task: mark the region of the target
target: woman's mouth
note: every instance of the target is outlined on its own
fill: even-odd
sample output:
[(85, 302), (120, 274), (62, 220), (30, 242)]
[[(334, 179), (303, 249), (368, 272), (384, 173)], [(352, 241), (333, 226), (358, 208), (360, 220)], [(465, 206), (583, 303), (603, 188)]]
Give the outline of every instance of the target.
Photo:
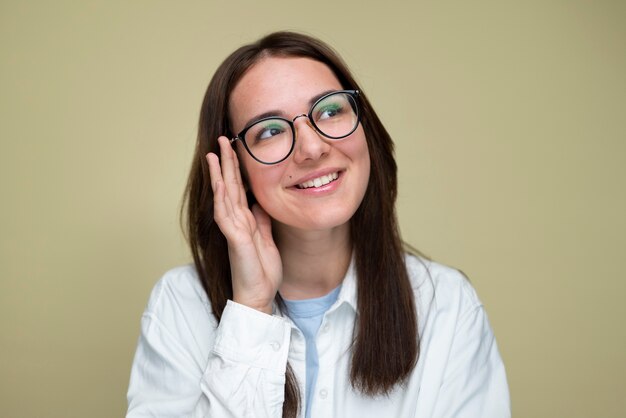
[(338, 178), (338, 172), (334, 172), (317, 178), (312, 179), (303, 183), (296, 185), (296, 188), (301, 189), (305, 189), (315, 187), (317, 188), (330, 183), (334, 181)]

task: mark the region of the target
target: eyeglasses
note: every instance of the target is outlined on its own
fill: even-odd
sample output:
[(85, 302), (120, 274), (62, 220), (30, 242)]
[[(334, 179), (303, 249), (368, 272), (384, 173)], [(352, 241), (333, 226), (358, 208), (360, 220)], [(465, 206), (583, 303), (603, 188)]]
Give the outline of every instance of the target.
[(359, 123), (360, 116), (357, 100), (359, 90), (340, 90), (324, 95), (315, 102), (307, 114), (299, 114), (291, 120), (275, 116), (264, 118), (254, 122), (242, 130), (235, 138), (231, 139), (231, 144), (238, 140), (242, 142), (248, 153), (258, 162), (269, 165), (279, 163), (287, 159), (294, 149), (296, 138), (295, 120), (301, 117), (307, 117), (315, 130), (324, 137), (333, 140), (337, 140), (347, 137), (355, 131)]

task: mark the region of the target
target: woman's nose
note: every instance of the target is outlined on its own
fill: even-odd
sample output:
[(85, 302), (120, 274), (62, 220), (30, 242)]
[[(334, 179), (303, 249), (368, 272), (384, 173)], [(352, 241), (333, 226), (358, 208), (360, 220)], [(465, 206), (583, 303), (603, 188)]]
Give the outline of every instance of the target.
[(298, 163), (302, 163), (308, 160), (316, 160), (327, 154), (330, 150), (331, 146), (313, 126), (306, 115), (300, 115), (294, 119), (294, 125), (296, 133), (296, 139), (294, 153), (294, 160)]

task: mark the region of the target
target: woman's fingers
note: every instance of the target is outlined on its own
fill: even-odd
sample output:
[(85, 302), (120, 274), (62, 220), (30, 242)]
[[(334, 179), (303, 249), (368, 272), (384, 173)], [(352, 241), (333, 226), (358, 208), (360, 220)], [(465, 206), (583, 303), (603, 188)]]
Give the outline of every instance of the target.
[(223, 181), (219, 159), (216, 154), (212, 153), (208, 153), (206, 157), (208, 164), (209, 168), (210, 180), (213, 191), (215, 193), (218, 180), (219, 181)]
[(214, 195), (214, 216), (223, 233), (233, 239), (239, 240), (244, 238), (240, 235), (244, 230), (249, 237), (255, 229), (253, 216), (248, 207), (238, 161), (235, 153), (226, 137), (222, 136), (218, 138), (220, 149), (221, 158), (214, 153), (210, 153), (206, 156), (209, 167), (210, 180)]
[(248, 204), (246, 194), (245, 185), (242, 178), (240, 165), (239, 160), (235, 152), (233, 152), (236, 171), (237, 181), (241, 186), (240, 189), (240, 200), (243, 206), (248, 207)]
[(228, 218), (229, 214), (232, 213), (232, 209), (227, 205), (225, 193), (225, 187), (221, 172), (221, 169), (218, 156), (213, 153), (209, 153), (206, 157), (209, 166), (210, 180), (213, 192), (214, 210), (214, 217), (219, 224), (224, 219)]
[(220, 144), (221, 157), (222, 175), (226, 188), (226, 192), (233, 206), (237, 206), (241, 200), (241, 193), (244, 185), (241, 182), (236, 154), (232, 148), (228, 138), (222, 136), (218, 138), (219, 146)]

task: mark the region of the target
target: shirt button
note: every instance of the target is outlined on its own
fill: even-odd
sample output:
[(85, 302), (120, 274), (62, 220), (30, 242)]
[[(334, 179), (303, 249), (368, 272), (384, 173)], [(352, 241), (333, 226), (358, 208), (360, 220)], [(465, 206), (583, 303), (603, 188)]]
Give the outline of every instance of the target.
[(280, 348), (280, 344), (278, 342), (274, 341), (270, 343), (270, 345), (274, 351), (278, 351)]
[(323, 328), (324, 333), (325, 332), (328, 332), (330, 328), (330, 325), (327, 323), (326, 323)]
[(325, 389), (321, 389), (323, 390), (320, 390), (319, 394), (320, 398), (325, 399), (326, 399), (328, 395), (328, 391)]

